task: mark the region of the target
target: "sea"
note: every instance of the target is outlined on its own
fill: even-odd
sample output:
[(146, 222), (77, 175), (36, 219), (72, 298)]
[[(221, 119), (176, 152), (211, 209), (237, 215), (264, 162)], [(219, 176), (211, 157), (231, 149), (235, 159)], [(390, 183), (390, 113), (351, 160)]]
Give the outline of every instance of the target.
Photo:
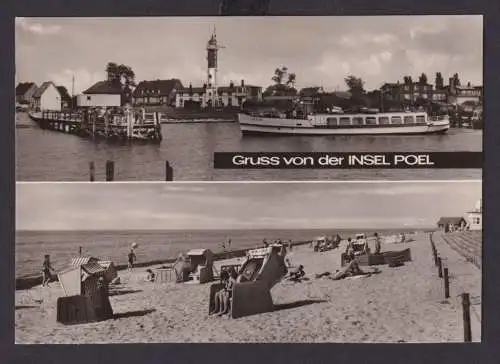
[(183, 123), (162, 125), (163, 141), (159, 144), (138, 144), (116, 145), (38, 128), (25, 113), (17, 113), (16, 118), (16, 176), (18, 181), (89, 181), (89, 162), (94, 161), (96, 170), (96, 180), (105, 181), (105, 165), (107, 160), (115, 160), (115, 180), (120, 181), (160, 181), (165, 179), (165, 160), (174, 168), (174, 181), (212, 181), (265, 180), (269, 181), (286, 180), (413, 180), (482, 179), (481, 169), (441, 169), (397, 170), (393, 169), (347, 170), (334, 169), (310, 170), (303, 169), (289, 170), (250, 169), (246, 170), (214, 170), (213, 165), (213, 152), (411, 152), (482, 151), (482, 130), (462, 129), (452, 129), (445, 135), (331, 136), (242, 136), (237, 122), (215, 123)]
[[(79, 247), (82, 247), (82, 256), (93, 256), (111, 260), (116, 264), (125, 264), (130, 247), (135, 241), (139, 246), (135, 251), (138, 263), (164, 259), (175, 258), (182, 252), (186, 252), (190, 249), (201, 248), (209, 249), (215, 253), (231, 249), (253, 248), (262, 244), (264, 239), (271, 242), (280, 239), (284, 241), (309, 241), (318, 236), (340, 234), (343, 239), (361, 232), (370, 236), (376, 231), (372, 229), (351, 230), (341, 229), (327, 229), (275, 230), (142, 230), (126, 231), (122, 230), (108, 231), (17, 231), (15, 245), (16, 271), (16, 278), (29, 277), (39, 275), (44, 255), (49, 253), (54, 270), (58, 271), (68, 267), (71, 259), (79, 255)], [(375, 230), (381, 235), (391, 235), (410, 230), (394, 228)], [(231, 245), (226, 244), (230, 238)]]

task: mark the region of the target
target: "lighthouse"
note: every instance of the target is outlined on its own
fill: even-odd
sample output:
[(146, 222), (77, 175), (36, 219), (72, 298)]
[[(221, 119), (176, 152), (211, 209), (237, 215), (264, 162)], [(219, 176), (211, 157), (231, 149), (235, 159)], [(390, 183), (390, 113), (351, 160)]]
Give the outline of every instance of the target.
[(206, 90), (207, 104), (211, 105), (215, 105), (217, 102), (217, 75), (218, 67), (217, 62), (218, 50), (223, 47), (218, 44), (216, 37), (215, 28), (214, 31), (211, 36), (211, 37), (207, 43), (207, 77)]

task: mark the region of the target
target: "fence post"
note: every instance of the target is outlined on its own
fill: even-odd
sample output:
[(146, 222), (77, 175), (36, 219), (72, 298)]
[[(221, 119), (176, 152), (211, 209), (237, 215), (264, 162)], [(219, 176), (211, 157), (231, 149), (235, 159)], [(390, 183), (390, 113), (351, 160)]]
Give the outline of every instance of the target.
[(169, 161), (166, 161), (165, 164), (165, 180), (168, 181), (173, 181), (173, 168), (170, 166)]
[(439, 278), (443, 278), (442, 263), (441, 257), (439, 257), (437, 258), (438, 266), (438, 274)]
[(114, 181), (114, 161), (108, 160), (106, 163), (106, 181)]
[(464, 342), (471, 342), (472, 340), (471, 326), (470, 317), (470, 298), (468, 293), (462, 293), (461, 297), (462, 297), (463, 318), (464, 330)]
[(449, 272), (447, 267), (445, 267), (444, 270), (444, 287), (445, 297), (446, 299), (450, 297), (449, 288)]
[(95, 180), (95, 165), (93, 161), (89, 163), (90, 177), (90, 182), (94, 182)]

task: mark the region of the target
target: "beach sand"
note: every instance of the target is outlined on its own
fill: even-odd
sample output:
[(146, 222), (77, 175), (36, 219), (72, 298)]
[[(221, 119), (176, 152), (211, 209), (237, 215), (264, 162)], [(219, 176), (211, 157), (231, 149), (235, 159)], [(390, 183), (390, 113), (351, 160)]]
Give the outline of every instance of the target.
[[(120, 271), (121, 283), (116, 294), (110, 298), (116, 319), (95, 323), (65, 326), (56, 322), (56, 300), (63, 292), (56, 281), (48, 288), (37, 287), (16, 292), (15, 333), (16, 343), (148, 343), (175, 342), (320, 342), (357, 343), (380, 342), (384, 343), (405, 342), (463, 342), (462, 312), (459, 307), (448, 300), (444, 301), (443, 284), (434, 265), (428, 235), (416, 235), (415, 241), (405, 244), (383, 244), (383, 250), (400, 250), (411, 247), (413, 261), (399, 267), (378, 266), (382, 273), (363, 278), (334, 281), (327, 278), (315, 279), (314, 274), (340, 269), (340, 255), (344, 248), (322, 253), (315, 253), (307, 246), (296, 247), (288, 255), (292, 263), (304, 265), (309, 280), (298, 283), (283, 281), (272, 289), (275, 311), (236, 319), (208, 317), (208, 304), (209, 284), (144, 283), (145, 268), (137, 268), (134, 272)], [(220, 260), (215, 266), (228, 263)]]

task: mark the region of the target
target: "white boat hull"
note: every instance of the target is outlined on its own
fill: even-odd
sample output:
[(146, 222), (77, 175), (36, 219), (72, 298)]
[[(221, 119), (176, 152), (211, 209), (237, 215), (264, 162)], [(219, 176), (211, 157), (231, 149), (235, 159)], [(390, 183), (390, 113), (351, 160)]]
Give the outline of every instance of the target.
[(329, 126), (325, 125), (317, 126), (313, 125), (310, 120), (257, 117), (239, 113), (238, 118), (240, 129), (243, 134), (270, 134), (293, 135), (383, 135), (392, 134), (397, 135), (406, 134), (427, 134), (444, 133), (448, 131), (450, 124), (448, 119), (417, 124), (409, 125), (404, 124), (394, 125), (359, 125), (337, 126)]

